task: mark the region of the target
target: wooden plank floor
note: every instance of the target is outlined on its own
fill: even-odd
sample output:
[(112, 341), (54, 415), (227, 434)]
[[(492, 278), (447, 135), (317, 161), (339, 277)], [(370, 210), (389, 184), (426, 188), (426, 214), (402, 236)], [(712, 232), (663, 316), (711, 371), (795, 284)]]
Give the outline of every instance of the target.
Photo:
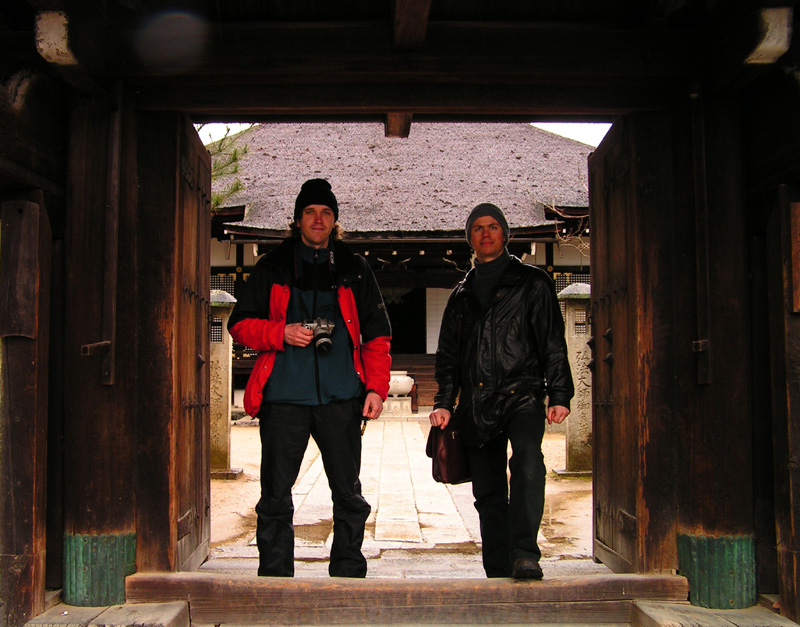
[(189, 601), (192, 624), (265, 625), (441, 623), (446, 624), (546, 624), (628, 624), (634, 600), (686, 601), (689, 585), (683, 577), (664, 575), (618, 575), (556, 578), (538, 582), (517, 582), (507, 579), (468, 580), (456, 579), (421, 580), (350, 579), (285, 579), (203, 573), (177, 573), (173, 574), (135, 574), (126, 579), (127, 603)]
[(680, 604), (644, 601), (634, 602), (631, 618), (631, 627), (797, 627), (796, 623), (766, 608), (759, 606), (744, 609), (726, 610), (707, 609), (684, 604)]

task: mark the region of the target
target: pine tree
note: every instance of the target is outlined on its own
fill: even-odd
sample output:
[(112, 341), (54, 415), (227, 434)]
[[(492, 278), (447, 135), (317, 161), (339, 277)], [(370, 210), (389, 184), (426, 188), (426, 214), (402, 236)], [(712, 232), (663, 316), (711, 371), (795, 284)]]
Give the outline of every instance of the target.
[[(242, 133), (230, 134), (230, 127), (226, 127), (225, 135), (220, 139), (211, 143), (206, 146), (212, 158), (212, 164), (211, 173), (212, 183), (222, 178), (226, 178), (236, 175), (239, 169), (239, 162), (242, 156), (248, 153), (248, 144), (237, 145), (236, 137)], [(233, 195), (244, 188), (244, 183), (237, 176), (222, 188), (211, 192), (211, 212), (215, 214), (222, 205)], [(198, 133), (203, 126), (197, 127)]]

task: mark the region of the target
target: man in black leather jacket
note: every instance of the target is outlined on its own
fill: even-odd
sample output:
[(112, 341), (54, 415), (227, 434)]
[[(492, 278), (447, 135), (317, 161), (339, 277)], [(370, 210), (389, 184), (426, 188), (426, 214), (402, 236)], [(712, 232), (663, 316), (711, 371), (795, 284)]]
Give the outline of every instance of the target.
[[(541, 447), (546, 422), (561, 423), (567, 416), (574, 391), (564, 335), (564, 325), (553, 282), (545, 272), (510, 255), (506, 248), (509, 231), (505, 216), (498, 206), (484, 202), (473, 209), (467, 221), (466, 236), (476, 255), (476, 265), (451, 293), (443, 317), (436, 357), (437, 392), (430, 420), (433, 427), (444, 428), (452, 418), (466, 442), (476, 507), (480, 518), (484, 570), (488, 577), (510, 577), (518, 579), (542, 579), (537, 538), (544, 505), (545, 469)], [(507, 456), (509, 441), (513, 453), (510, 461)], [(510, 467), (510, 493), (507, 470)]]

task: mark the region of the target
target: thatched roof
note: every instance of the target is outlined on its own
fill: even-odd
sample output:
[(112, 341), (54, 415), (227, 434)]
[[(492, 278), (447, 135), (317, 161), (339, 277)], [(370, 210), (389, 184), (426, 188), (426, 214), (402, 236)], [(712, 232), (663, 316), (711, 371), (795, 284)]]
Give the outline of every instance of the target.
[(248, 145), (248, 152), (241, 160), (238, 174), (214, 181), (214, 189), (220, 189), (238, 177), (245, 188), (228, 199), (225, 206), (246, 206), (245, 220), (238, 225), (264, 231), (284, 230), (291, 219), (296, 195), (305, 179), (317, 177), (329, 179), (340, 206), (339, 221), (348, 233), (462, 231), (469, 210), (479, 202), (490, 201), (502, 207), (513, 230), (547, 225), (544, 206), (583, 208), (588, 207), (587, 158), (593, 147), (520, 123), (417, 123), (413, 124), (409, 138), (386, 138), (381, 123), (274, 123), (258, 125), (236, 136), (236, 143)]

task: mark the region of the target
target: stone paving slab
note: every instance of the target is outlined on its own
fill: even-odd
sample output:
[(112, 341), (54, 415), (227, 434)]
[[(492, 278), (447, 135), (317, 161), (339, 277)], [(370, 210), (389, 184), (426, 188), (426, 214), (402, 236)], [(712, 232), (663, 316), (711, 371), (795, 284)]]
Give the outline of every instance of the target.
[[(421, 408), (418, 415), (389, 417), (368, 423), (363, 437), (361, 477), (363, 494), (373, 508), (366, 525), (363, 551), (368, 561), (368, 577), (484, 578), (480, 553), (480, 528), (470, 484), (446, 485), (435, 482), (431, 475), (431, 461), (425, 454), (429, 408)], [(295, 545), (296, 577), (326, 577), (332, 534), (332, 507), (330, 494), (319, 451), (311, 439), (294, 490), (296, 546)], [(567, 492), (563, 498), (588, 498), (586, 512), (578, 515), (581, 520), (569, 520), (572, 530), (564, 531), (559, 521), (552, 520), (552, 506), (545, 514), (551, 517), (544, 524), (551, 536), (539, 535), (545, 558), (542, 562), (546, 577), (567, 574), (609, 573), (606, 567), (591, 561), (588, 548), (564, 552), (562, 534), (586, 527), (581, 533), (591, 534), (591, 481), (553, 478), (547, 480), (575, 483), (574, 493)], [(211, 558), (201, 569), (214, 572), (237, 573), (254, 572), (258, 566), (254, 537), (247, 545), (214, 547)]]

